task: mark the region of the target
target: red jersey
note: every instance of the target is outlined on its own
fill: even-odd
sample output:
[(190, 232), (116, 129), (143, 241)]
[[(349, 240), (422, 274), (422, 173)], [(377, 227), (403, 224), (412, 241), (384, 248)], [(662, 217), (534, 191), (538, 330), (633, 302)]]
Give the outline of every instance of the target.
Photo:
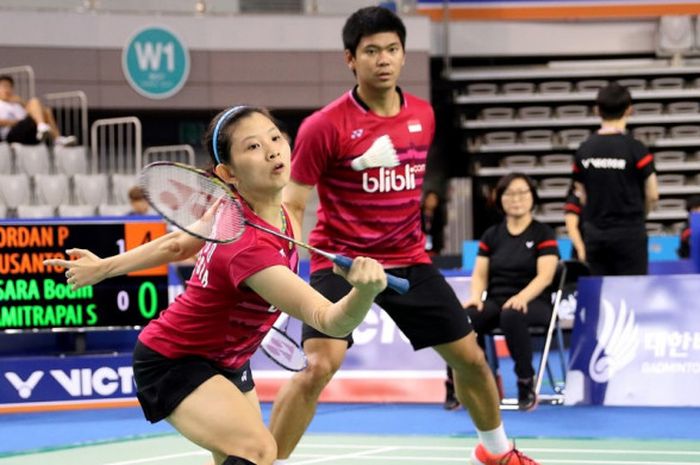
[[(420, 201), (428, 151), (433, 139), (435, 126), (433, 110), (429, 103), (409, 94), (401, 94), (402, 101), (400, 113), (391, 117), (382, 117), (372, 112), (353, 89), (306, 119), (299, 129), (292, 160), (292, 179), (298, 183), (317, 186), (319, 197), (318, 220), (308, 239), (311, 244), (324, 250), (353, 257), (360, 255), (372, 257), (388, 267), (405, 266), (431, 262), (424, 248), (425, 239), (421, 228)], [(393, 168), (372, 168), (361, 171), (354, 171), (350, 163), (365, 152), (375, 140), (384, 135), (390, 136), (401, 164)], [(311, 254), (311, 272), (333, 266), (327, 259)]]
[[(266, 268), (277, 265), (285, 266), (296, 272), (298, 263), (297, 249), (287, 241), (248, 226), (237, 241), (227, 244), (206, 243), (199, 255), (186, 289), (157, 319), (149, 323), (139, 336), (140, 341), (153, 350), (169, 358), (177, 358), (193, 355), (200, 356), (213, 361), (221, 367), (235, 369), (240, 367), (249, 360), (279, 315), (279, 311), (247, 287), (244, 282), (250, 276)], [(248, 207), (244, 205), (244, 213), (247, 220), (274, 230), (278, 230), (255, 215)], [(292, 224), (287, 217), (287, 225)]]

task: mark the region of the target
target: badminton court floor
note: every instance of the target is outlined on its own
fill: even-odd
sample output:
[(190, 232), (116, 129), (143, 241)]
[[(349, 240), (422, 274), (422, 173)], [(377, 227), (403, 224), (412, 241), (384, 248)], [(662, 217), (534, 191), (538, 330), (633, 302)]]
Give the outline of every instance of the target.
[[(291, 465), (354, 465), (360, 463), (364, 465), (413, 464), (430, 465), (461, 464), (466, 465), (470, 447), (474, 445), (475, 439), (458, 437), (332, 435), (307, 435), (292, 457)], [(546, 465), (665, 465), (700, 464), (700, 441), (673, 441), (582, 439), (518, 439), (518, 447)], [(0, 457), (0, 465), (34, 465), (41, 464), (64, 465), (190, 465), (207, 463), (208, 453), (174, 433), (155, 437), (125, 440), (50, 450), (33, 453)]]

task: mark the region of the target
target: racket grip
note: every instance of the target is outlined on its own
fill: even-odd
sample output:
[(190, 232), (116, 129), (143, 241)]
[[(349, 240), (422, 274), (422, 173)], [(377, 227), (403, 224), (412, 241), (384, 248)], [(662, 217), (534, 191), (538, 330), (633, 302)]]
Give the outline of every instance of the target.
[[(410, 287), (410, 282), (406, 279), (397, 277), (390, 274), (386, 272), (387, 279), (387, 283), (388, 287), (400, 294), (404, 294), (408, 291)], [(335, 255), (332, 261), (336, 264), (344, 268), (349, 269), (352, 264), (352, 259), (341, 255)]]

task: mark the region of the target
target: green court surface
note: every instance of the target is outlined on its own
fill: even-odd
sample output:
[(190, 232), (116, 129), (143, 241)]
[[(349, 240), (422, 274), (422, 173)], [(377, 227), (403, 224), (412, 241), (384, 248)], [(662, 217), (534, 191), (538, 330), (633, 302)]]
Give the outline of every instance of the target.
[[(329, 465), (356, 465), (418, 464), (427, 465), (450, 464), (469, 464), (468, 455), (475, 438), (410, 436), (307, 435), (298, 447), (290, 463), (294, 465), (324, 464)], [(664, 441), (536, 439), (520, 439), (517, 446), (546, 465), (586, 465), (590, 464), (611, 465), (667, 465), (700, 464), (700, 441)], [(0, 465), (205, 465), (209, 459), (209, 454), (176, 434), (140, 439), (135, 439), (32, 453), (0, 458)]]

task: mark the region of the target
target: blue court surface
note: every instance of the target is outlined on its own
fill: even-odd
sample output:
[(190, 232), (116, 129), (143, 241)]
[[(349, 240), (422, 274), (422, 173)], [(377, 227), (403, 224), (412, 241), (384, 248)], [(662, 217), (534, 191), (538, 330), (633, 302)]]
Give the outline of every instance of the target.
[[(700, 409), (541, 406), (533, 412), (504, 411), (503, 416), (508, 434), (515, 438), (519, 447), (548, 464), (576, 464), (645, 465), (700, 464)], [(358, 463), (360, 456), (363, 464), (418, 463), (425, 464), (466, 463), (470, 448), (476, 441), (475, 431), (464, 409), (445, 412), (439, 404), (321, 404), (307, 435), (290, 462), (294, 465), (320, 463), (336, 465)], [(0, 415), (0, 465), (66, 465), (205, 464), (208, 454), (177, 435), (167, 423), (151, 425), (143, 419), (139, 408)], [(270, 404), (263, 404), (265, 419), (269, 416)]]

